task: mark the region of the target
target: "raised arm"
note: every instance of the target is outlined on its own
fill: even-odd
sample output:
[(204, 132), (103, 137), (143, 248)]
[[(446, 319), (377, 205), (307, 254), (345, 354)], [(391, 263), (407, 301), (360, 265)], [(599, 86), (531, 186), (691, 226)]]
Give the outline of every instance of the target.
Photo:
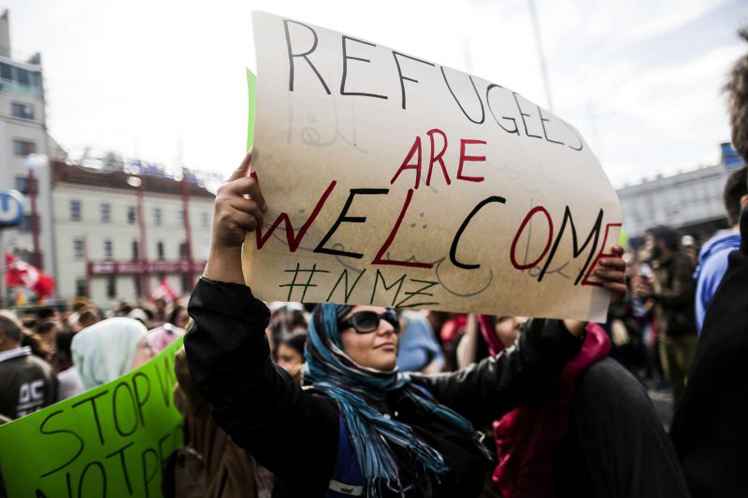
[(430, 390), (437, 400), (465, 416), (478, 427), (483, 426), (523, 402), (531, 403), (544, 397), (557, 385), (561, 370), (567, 361), (577, 353), (581, 345), (581, 339), (569, 332), (562, 321), (536, 319), (527, 322), (517, 343), (494, 357), (490, 357), (457, 372), (427, 376), (413, 374), (412, 379)]
[[(199, 281), (190, 299), (189, 311), (195, 325), (184, 338), (188, 364), (194, 385), (210, 405), (212, 416), (237, 444), (245, 448), (262, 464), (279, 476), (303, 482), (311, 489), (325, 490), (334, 469), (338, 434), (337, 409), (330, 400), (303, 390), (283, 371), (272, 362), (265, 332), (270, 313), (264, 303), (254, 297), (244, 282), (241, 267), (241, 244), (246, 233), (261, 225), (264, 201), (254, 178), (246, 176), (249, 163), (249, 156), (229, 181), (220, 188), (215, 203), (212, 245), (204, 277)], [(310, 460), (302, 457), (309, 448), (315, 448), (315, 458)]]
[[(437, 400), (465, 416), (478, 426), (483, 426), (521, 403), (533, 403), (546, 397), (558, 384), (561, 372), (565, 364), (578, 352), (581, 345), (586, 322), (571, 320), (556, 320), (534, 319), (525, 324), (517, 342), (494, 357), (489, 357), (458, 372), (431, 376), (413, 375), (413, 379), (428, 388)], [(595, 274), (603, 288), (611, 291), (613, 299), (618, 299), (626, 293), (624, 274), (626, 265), (622, 258), (623, 250), (617, 246), (612, 249), (613, 257), (602, 260)]]

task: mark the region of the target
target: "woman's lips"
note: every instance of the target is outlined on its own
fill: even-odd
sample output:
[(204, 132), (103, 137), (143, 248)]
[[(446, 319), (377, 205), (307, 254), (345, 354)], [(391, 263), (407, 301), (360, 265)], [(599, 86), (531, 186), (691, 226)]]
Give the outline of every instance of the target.
[(389, 343), (384, 343), (374, 347), (374, 349), (385, 349), (394, 351), (395, 349), (395, 344), (393, 343), (387, 342)]

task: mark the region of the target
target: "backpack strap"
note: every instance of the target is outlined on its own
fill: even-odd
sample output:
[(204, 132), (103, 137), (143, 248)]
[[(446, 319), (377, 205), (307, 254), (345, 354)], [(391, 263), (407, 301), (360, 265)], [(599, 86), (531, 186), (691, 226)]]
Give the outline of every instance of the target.
[(339, 430), (338, 449), (336, 465), (333, 477), (330, 481), (327, 493), (325, 498), (339, 498), (364, 497), (365, 487), (365, 481), (357, 459), (355, 449), (350, 439), (346, 424), (342, 413), (339, 417)]

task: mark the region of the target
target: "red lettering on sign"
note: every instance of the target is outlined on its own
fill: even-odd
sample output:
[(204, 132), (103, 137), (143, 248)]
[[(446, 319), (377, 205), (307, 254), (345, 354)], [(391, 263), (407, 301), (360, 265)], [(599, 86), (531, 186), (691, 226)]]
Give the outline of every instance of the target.
[(300, 228), (296, 235), (287, 212), (282, 212), (264, 234), (261, 234), (261, 226), (255, 230), (257, 248), (261, 249), (281, 222), (285, 223), (286, 238), (290, 252), (295, 252), (303, 239), (306, 232), (314, 221), (336, 185), (336, 181), (332, 180), (313, 209), (310, 215), (306, 221)]
[(619, 257), (615, 254), (604, 252), (606, 246), (610, 227), (621, 227), (622, 223), (607, 223), (605, 227), (605, 231), (602, 243), (598, 254), (593, 261), (592, 265), (589, 268), (587, 273), (581, 283), (581, 285), (595, 286), (602, 287), (601, 283), (590, 280), (590, 277), (595, 269), (600, 259), (604, 257)]
[[(553, 222), (549, 213), (543, 206), (536, 206), (527, 213), (520, 226), (512, 242), (510, 253), (510, 257), (512, 264), (516, 269), (523, 270), (531, 268), (535, 266), (543, 259), (550, 249), (552, 243), (553, 231), (554, 231)], [(530, 263), (521, 264), (517, 261), (515, 252), (517, 243), (526, 226), (536, 213), (541, 213), (545, 216), (548, 226), (548, 235), (546, 244), (540, 256)]]

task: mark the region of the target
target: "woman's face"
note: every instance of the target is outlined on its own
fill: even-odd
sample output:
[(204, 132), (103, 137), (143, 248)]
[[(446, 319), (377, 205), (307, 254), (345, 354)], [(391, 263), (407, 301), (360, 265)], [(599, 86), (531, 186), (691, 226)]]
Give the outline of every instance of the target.
[[(383, 371), (391, 371), (396, 367), (398, 340), (397, 330), (386, 320), (380, 319), (377, 329), (369, 333), (358, 333), (352, 326), (341, 331), (341, 339), (344, 350), (353, 361), (361, 366)], [(360, 305), (354, 307), (341, 321), (348, 319), (355, 313), (363, 311), (373, 311), (378, 314), (384, 313), (387, 308), (374, 306)]]
[(528, 321), (528, 317), (501, 317), (497, 319), (495, 328), (496, 334), (499, 339), (505, 347), (511, 347), (516, 340), (524, 323)]
[(296, 379), (300, 372), (304, 360), (302, 356), (294, 349), (285, 344), (281, 344), (278, 349), (277, 354), (277, 364), (291, 375), (292, 378)]

